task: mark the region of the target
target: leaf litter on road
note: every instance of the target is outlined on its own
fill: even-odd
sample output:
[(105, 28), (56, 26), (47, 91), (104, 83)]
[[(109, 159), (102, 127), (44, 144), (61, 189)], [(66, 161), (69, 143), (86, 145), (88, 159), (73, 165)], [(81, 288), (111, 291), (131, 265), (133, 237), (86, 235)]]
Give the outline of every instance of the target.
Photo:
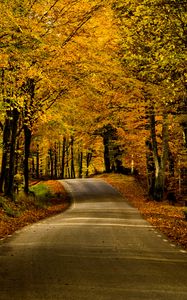
[(181, 246), (185, 249), (187, 249), (187, 222), (185, 218), (184, 211), (184, 207), (170, 205), (167, 201), (159, 202), (153, 201), (148, 198), (145, 190), (136, 178), (132, 176), (126, 175), (113, 174), (105, 175), (107, 174), (100, 176), (105, 180), (121, 193), (124, 198), (131, 204), (138, 209), (144, 218), (150, 223), (157, 228), (169, 238), (174, 243)]

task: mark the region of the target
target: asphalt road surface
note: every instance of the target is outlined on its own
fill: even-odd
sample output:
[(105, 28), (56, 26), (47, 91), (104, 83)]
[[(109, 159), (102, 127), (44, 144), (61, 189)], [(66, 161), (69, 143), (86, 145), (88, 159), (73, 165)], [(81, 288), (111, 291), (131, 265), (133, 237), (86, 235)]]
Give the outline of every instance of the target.
[(64, 213), (27, 227), (17, 232), (10, 237), (0, 242), (0, 300), (57, 300), (142, 300), (187, 300), (187, 253), (181, 249), (173, 245), (162, 235), (141, 218), (137, 210), (131, 207), (111, 186), (98, 179), (64, 180), (64, 185), (74, 199), (70, 208)]

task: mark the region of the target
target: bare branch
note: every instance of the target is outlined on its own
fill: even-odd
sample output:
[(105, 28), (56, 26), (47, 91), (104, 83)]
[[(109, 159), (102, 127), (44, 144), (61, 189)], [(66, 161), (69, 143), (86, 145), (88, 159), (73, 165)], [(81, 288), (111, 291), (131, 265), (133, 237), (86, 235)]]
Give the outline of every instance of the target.
[(44, 14), (39, 21), (39, 22), (43, 21), (43, 20), (48, 14), (55, 6), (59, 1), (60, 0), (55, 0), (55, 1), (50, 7), (47, 12), (44, 13)]
[(103, 5), (101, 3), (95, 6), (88, 12), (87, 12), (79, 23), (78, 25), (71, 33), (64, 41), (62, 44), (62, 47), (64, 47), (77, 33), (82, 27), (85, 23), (87, 23), (89, 19), (93, 16), (94, 12), (98, 11)]

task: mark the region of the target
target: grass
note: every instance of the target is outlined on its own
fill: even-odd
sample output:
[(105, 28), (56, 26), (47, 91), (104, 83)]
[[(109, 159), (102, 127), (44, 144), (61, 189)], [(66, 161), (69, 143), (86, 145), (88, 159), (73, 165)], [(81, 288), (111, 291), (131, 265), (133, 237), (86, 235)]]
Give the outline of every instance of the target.
[(41, 182), (37, 184), (32, 186), (30, 189), (30, 197), (33, 197), (35, 200), (35, 204), (37, 207), (44, 208), (50, 205), (50, 200), (55, 197), (54, 196), (52, 190), (51, 192), (47, 184)]

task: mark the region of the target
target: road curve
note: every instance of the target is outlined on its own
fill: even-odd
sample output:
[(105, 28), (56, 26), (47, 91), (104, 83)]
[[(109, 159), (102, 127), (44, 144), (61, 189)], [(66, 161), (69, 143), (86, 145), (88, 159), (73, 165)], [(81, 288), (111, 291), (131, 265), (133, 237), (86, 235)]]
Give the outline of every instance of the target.
[(137, 210), (133, 208), (109, 185), (101, 180), (95, 179), (77, 179), (61, 181), (72, 197), (72, 206), (64, 213), (47, 219), (18, 231), (12, 236), (0, 242), (0, 300), (94, 300), (187, 300), (187, 253), (181, 249), (170, 244), (165, 237), (154, 229), (150, 224), (143, 220)]

